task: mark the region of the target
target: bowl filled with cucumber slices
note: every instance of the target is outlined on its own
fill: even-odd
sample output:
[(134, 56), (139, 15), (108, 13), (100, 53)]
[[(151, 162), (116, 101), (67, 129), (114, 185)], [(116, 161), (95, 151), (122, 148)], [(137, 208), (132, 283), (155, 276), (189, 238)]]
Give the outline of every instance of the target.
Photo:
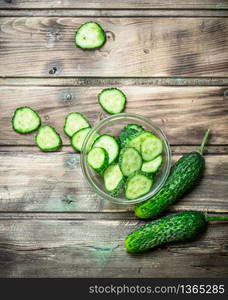
[(99, 121), (89, 132), (86, 137), (82, 146), (81, 157), (81, 166), (85, 179), (95, 192), (103, 198), (110, 201), (121, 204), (132, 204), (141, 202), (147, 200), (160, 190), (166, 181), (170, 171), (171, 161), (171, 150), (167, 139), (161, 128), (148, 119), (142, 116), (134, 114), (121, 113), (107, 117)]

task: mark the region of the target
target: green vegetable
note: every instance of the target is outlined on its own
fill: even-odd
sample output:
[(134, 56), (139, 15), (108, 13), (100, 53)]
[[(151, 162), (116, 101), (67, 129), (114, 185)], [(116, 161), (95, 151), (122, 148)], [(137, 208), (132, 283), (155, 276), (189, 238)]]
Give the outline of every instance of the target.
[(62, 145), (62, 141), (60, 136), (53, 127), (47, 125), (43, 125), (45, 126), (40, 127), (36, 135), (36, 138), (35, 138), (37, 146), (43, 151), (55, 151), (59, 149)]
[(112, 165), (108, 166), (104, 172), (103, 177), (104, 177), (105, 189), (113, 196), (118, 196), (123, 190), (125, 180), (123, 175), (118, 164), (110, 164)]
[(141, 132), (144, 131), (143, 127), (137, 124), (129, 124), (123, 128), (120, 133), (118, 138), (121, 148), (122, 148), (126, 147), (130, 140)]
[(108, 88), (101, 91), (98, 96), (98, 101), (101, 106), (104, 110), (110, 114), (116, 114), (121, 112), (124, 110), (126, 103), (126, 97), (124, 93), (120, 90), (116, 88)]
[(153, 183), (153, 181), (152, 177), (148, 176), (148, 174), (141, 171), (137, 171), (130, 176), (128, 177), (125, 188), (125, 195), (127, 199), (132, 200), (139, 198), (149, 192)]
[(132, 148), (124, 148), (120, 151), (119, 160), (119, 164), (122, 172), (124, 176), (128, 176), (135, 172), (136, 171), (140, 170), (142, 165), (142, 158), (140, 154), (136, 149)]
[(84, 141), (87, 135), (91, 129), (92, 128), (83, 128), (75, 132), (71, 138), (71, 144), (73, 148), (77, 151), (81, 152), (83, 144)]
[(141, 146), (144, 141), (149, 137), (151, 137), (154, 135), (151, 132), (147, 131), (143, 131), (141, 132), (140, 132), (134, 136), (130, 139), (129, 140), (128, 144), (127, 145), (128, 147), (132, 147), (136, 149), (139, 152), (141, 152)]
[(141, 151), (142, 157), (144, 161), (150, 161), (152, 160), (162, 153), (163, 149), (163, 145), (162, 140), (155, 136), (151, 136), (149, 137), (148, 137), (142, 142), (141, 147)]
[(100, 25), (94, 22), (90, 21), (83, 24), (78, 29), (75, 34), (75, 42), (76, 46), (81, 48), (84, 49), (94, 49), (99, 48), (104, 45), (104, 44), (106, 40), (106, 36), (104, 31)]
[(101, 135), (97, 138), (92, 146), (92, 148), (96, 147), (100, 147), (105, 149), (107, 151), (109, 158), (109, 164), (110, 164), (116, 160), (118, 156), (119, 152), (119, 145), (117, 141), (114, 137), (109, 135), (104, 134), (102, 135)]
[(12, 121), (12, 126), (15, 131), (19, 133), (24, 134), (30, 133), (38, 129), (41, 124), (41, 120), (39, 116), (36, 111), (35, 112), (32, 108), (28, 107), (24, 106), (26, 107), (21, 107), (16, 109), (13, 116)]
[(228, 216), (226, 217), (208, 217), (205, 213), (196, 211), (186, 211), (183, 212), (164, 217), (160, 219), (155, 220), (144, 225), (130, 233), (125, 240), (125, 246), (128, 251), (133, 253), (142, 252), (167, 243), (172, 242), (187, 241), (194, 240), (200, 233), (206, 229), (208, 221), (217, 220), (228, 220)]
[(150, 161), (146, 162), (143, 163), (141, 170), (144, 172), (149, 173), (147, 174), (152, 174), (156, 172), (157, 172), (161, 165), (163, 160), (162, 155), (160, 155), (158, 156), (154, 159)]
[(83, 115), (79, 113), (75, 112), (76, 113), (72, 112), (74, 113), (70, 113), (66, 116), (64, 124), (64, 132), (70, 137), (72, 137), (74, 133), (78, 131), (83, 128), (87, 128), (91, 126), (90, 125), (89, 123)]
[(205, 165), (205, 161), (202, 155), (203, 153), (204, 146), (208, 137), (209, 129), (205, 135), (201, 147), (201, 153), (196, 152), (192, 152), (188, 154), (183, 155), (174, 165), (171, 170), (170, 174), (165, 184), (158, 193), (151, 198), (144, 202), (138, 203), (135, 208), (135, 215), (141, 218), (149, 218), (154, 217), (160, 214), (181, 197), (184, 193), (195, 185), (202, 173)]
[(91, 149), (87, 156), (87, 161), (89, 166), (93, 168), (97, 173), (102, 174), (108, 165), (109, 159), (107, 151), (105, 149), (99, 147)]

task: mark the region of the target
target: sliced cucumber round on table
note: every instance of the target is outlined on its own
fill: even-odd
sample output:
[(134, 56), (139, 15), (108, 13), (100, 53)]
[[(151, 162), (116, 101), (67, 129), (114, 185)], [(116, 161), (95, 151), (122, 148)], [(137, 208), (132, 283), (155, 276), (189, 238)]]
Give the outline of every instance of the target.
[(122, 191), (124, 186), (124, 181), (125, 183), (124, 177), (118, 164), (112, 164), (108, 166), (104, 172), (103, 176), (104, 180), (105, 187), (106, 191), (110, 193), (111, 195), (115, 196), (119, 195)]
[(128, 176), (135, 172), (136, 171), (140, 170), (142, 166), (142, 158), (140, 154), (136, 149), (132, 148), (128, 147), (130, 148), (124, 148), (120, 151), (119, 162), (120, 167), (122, 172), (124, 176)]
[(45, 126), (40, 127), (36, 135), (36, 143), (39, 148), (43, 151), (55, 151), (59, 149), (62, 145), (62, 141), (60, 136), (53, 127), (47, 125), (43, 125)]
[(145, 139), (148, 139), (146, 138), (150, 137), (154, 135), (150, 132), (148, 131), (143, 131), (141, 132), (140, 132), (135, 136), (131, 139), (130, 140), (128, 144), (128, 147), (132, 147), (139, 151), (140, 153), (141, 149), (141, 146)]
[(153, 179), (145, 173), (141, 171), (138, 171), (128, 177), (125, 188), (125, 195), (127, 199), (132, 200), (136, 199), (140, 197), (141, 197), (149, 192), (151, 188), (153, 183)]
[(109, 159), (107, 151), (105, 149), (98, 147), (94, 147), (96, 148), (91, 149), (87, 156), (87, 161), (89, 166), (97, 172), (101, 174), (108, 165)]
[(71, 138), (71, 144), (73, 148), (77, 151), (81, 152), (83, 144), (84, 141), (87, 135), (91, 129), (91, 128), (87, 127), (89, 128), (83, 128), (76, 132), (75, 132)]
[(154, 160), (153, 160), (146, 162), (143, 163), (142, 166), (141, 170), (144, 172), (149, 173), (149, 174), (156, 173), (160, 167), (162, 163), (163, 160), (162, 155), (157, 156)]
[(100, 47), (105, 43), (106, 39), (106, 35), (104, 31), (100, 25), (94, 22), (90, 21), (90, 22), (83, 23), (76, 32), (75, 37), (75, 45), (83, 49), (95, 49)]
[(149, 137), (148, 137), (142, 142), (141, 147), (141, 152), (143, 160), (147, 161), (151, 161), (152, 160), (162, 153), (163, 149), (163, 144), (160, 138), (159, 138), (155, 136), (151, 136)]
[(70, 137), (72, 137), (73, 134), (83, 128), (91, 127), (88, 121), (86, 119), (82, 114), (75, 112), (77, 113), (72, 112), (74, 113), (70, 113), (66, 116), (64, 126), (64, 132)]
[(118, 156), (119, 152), (119, 145), (117, 141), (114, 137), (109, 135), (103, 134), (104, 135), (100, 135), (95, 141), (92, 147), (92, 148), (96, 147), (100, 147), (105, 149), (107, 152), (109, 156), (109, 164), (110, 164), (116, 160)]
[(104, 110), (110, 114), (116, 114), (120, 113), (124, 110), (126, 103), (126, 97), (124, 93), (120, 90), (116, 88), (108, 88), (101, 91), (98, 96), (98, 101), (101, 106)]
[(29, 107), (24, 106), (26, 107), (21, 107), (16, 109), (13, 116), (12, 121), (12, 126), (15, 131), (23, 134), (30, 133), (38, 129), (41, 124), (41, 120), (39, 116), (36, 111)]

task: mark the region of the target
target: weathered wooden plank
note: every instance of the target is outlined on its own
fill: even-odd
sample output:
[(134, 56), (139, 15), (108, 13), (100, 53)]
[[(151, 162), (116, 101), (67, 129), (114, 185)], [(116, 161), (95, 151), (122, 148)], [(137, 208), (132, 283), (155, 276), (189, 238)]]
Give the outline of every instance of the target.
[[(128, 100), (126, 112), (131, 113), (137, 113), (149, 118), (158, 124), (166, 133), (171, 144), (178, 145), (178, 144), (193, 145), (199, 144), (203, 134), (208, 127), (213, 131), (209, 144), (227, 144), (228, 136), (228, 103), (227, 88), (223, 87), (160, 87), (138, 86), (119, 86), (126, 93)], [(34, 145), (34, 135), (26, 135), (22, 136), (13, 131), (11, 127), (11, 118), (15, 109), (21, 106), (27, 105), (32, 107), (38, 111), (42, 118), (43, 123), (51, 124), (58, 130), (62, 137), (65, 145), (69, 144), (69, 140), (63, 132), (63, 125), (66, 114), (73, 111), (78, 111), (84, 114), (93, 124), (104, 114), (97, 102), (97, 95), (103, 87), (50, 87), (33, 86), (29, 87), (2, 86), (0, 90), (1, 118), (0, 119), (0, 145)]]
[[(76, 212), (125, 212), (133, 209), (133, 207), (116, 205), (103, 200), (95, 194), (87, 184), (81, 172), (79, 160), (79, 154), (62, 152), (54, 153), (42, 153), (37, 150), (37, 153), (27, 152), (0, 152), (0, 211), (16, 211), (20, 212), (25, 211), (29, 211)], [(194, 209), (207, 211), (224, 213), (228, 212), (227, 194), (228, 190), (227, 182), (228, 178), (228, 155), (206, 155), (206, 171), (203, 179), (197, 187), (174, 206), (170, 209), (174, 211), (188, 209)], [(173, 155), (173, 161), (177, 160), (180, 155)]]
[(74, 46), (74, 32), (77, 27), (90, 18), (51, 17), (11, 18), (1, 18), (0, 22), (1, 28), (0, 36), (1, 44), (1, 54), (0, 59), (1, 69), (0, 76), (7, 76), (115, 76), (142, 77), (177, 76), (228, 76), (228, 68), (227, 51), (228, 45), (228, 18), (119, 18), (94, 18), (107, 32), (108, 39), (104, 47), (96, 51), (83, 51)]
[(170, 245), (139, 255), (128, 254), (123, 247), (123, 240), (128, 233), (144, 222), (139, 221), (111, 220), (60, 221), (52, 220), (3, 220), (0, 223), (0, 277), (99, 277), (213, 277), (224, 277), (228, 276), (227, 253), (227, 239), (228, 227), (223, 224), (216, 224), (210, 225), (208, 230), (197, 241)]
[(86, 1), (78, 0), (64, 0), (60, 1), (54, 0), (42, 0), (38, 2), (34, 0), (3, 0), (0, 4), (0, 8), (13, 8), (17, 9), (36, 8), (49, 8), (53, 9), (58, 8), (80, 8), (88, 8), (101, 9), (105, 8), (112, 9), (147, 9), (168, 8), (172, 9), (176, 8), (181, 9), (185, 8), (190, 9), (224, 9), (228, 8), (227, 1), (207, 0), (200, 0), (202, 1), (194, 0), (186, 1), (180, 0), (171, 0), (167, 1), (151, 0), (136, 0), (123, 0), (125, 1), (117, 0), (84, 0)]

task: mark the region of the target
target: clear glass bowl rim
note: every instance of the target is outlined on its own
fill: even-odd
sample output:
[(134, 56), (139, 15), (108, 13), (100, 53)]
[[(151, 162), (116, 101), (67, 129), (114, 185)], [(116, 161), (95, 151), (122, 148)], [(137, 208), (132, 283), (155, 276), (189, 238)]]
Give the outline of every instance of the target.
[[(125, 205), (129, 205), (139, 203), (149, 199), (159, 191), (165, 183), (168, 177), (170, 171), (171, 165), (171, 149), (167, 138), (162, 129), (148, 118), (135, 114), (124, 113), (120, 113), (106, 117), (96, 123), (92, 129), (88, 134), (84, 140), (80, 157), (80, 163), (83, 174), (86, 180), (95, 192), (104, 199), (108, 200), (112, 202)], [(109, 122), (115, 120), (124, 119), (129, 118), (138, 119), (146, 123), (150, 126), (156, 129), (160, 134), (162, 136), (167, 155), (166, 159), (166, 163), (164, 166), (164, 175), (161, 180), (159, 184), (147, 194), (139, 198), (134, 200), (122, 199), (114, 197), (107, 193), (103, 191), (97, 186), (89, 175), (86, 170), (87, 164), (86, 157), (87, 155), (86, 150), (86, 146), (91, 136), (97, 131)]]

